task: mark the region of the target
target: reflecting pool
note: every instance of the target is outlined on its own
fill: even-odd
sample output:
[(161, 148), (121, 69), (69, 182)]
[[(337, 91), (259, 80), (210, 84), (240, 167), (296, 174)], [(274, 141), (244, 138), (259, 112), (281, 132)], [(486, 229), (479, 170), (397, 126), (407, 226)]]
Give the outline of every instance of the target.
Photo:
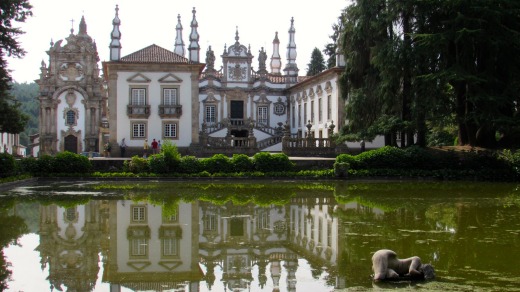
[[(310, 291), (364, 291), (384, 288), (456, 291), (520, 291), (520, 185), (492, 183), (389, 182), (283, 181), (189, 181), (179, 182), (139, 181), (77, 181), (61, 182), (41, 181), (0, 193), (0, 240), (3, 248), (0, 260), (0, 276), (6, 291)], [(392, 249), (401, 257), (420, 256), (423, 262), (434, 265), (437, 277), (434, 281), (403, 281), (375, 283), (371, 280), (371, 256), (377, 249)]]

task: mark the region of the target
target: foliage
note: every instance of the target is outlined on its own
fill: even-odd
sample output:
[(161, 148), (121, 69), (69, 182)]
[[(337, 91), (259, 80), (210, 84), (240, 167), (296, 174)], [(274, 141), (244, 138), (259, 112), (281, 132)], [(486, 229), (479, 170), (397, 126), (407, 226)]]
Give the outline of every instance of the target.
[(253, 161), (255, 170), (263, 172), (288, 171), (292, 171), (294, 167), (294, 163), (290, 161), (288, 156), (282, 153), (278, 154), (271, 154), (267, 152), (258, 152), (253, 157)]
[(20, 133), (20, 144), (25, 145), (29, 145), (30, 141), (30, 136), (39, 133), (39, 103), (37, 99), (39, 92), (39, 86), (35, 83), (20, 83), (14, 82), (11, 86), (10, 94), (17, 99), (20, 104), (19, 110), (25, 115), (29, 118), (23, 132)]
[(254, 170), (254, 164), (251, 158), (248, 156), (244, 154), (233, 154), (231, 161), (233, 165), (235, 173), (236, 172), (249, 172)]
[(230, 173), (234, 171), (234, 168), (231, 162), (230, 158), (222, 154), (216, 154), (211, 157), (202, 159), (201, 163), (202, 163), (204, 170), (210, 173)]
[(145, 158), (140, 157), (136, 155), (131, 158), (131, 160), (125, 160), (123, 167), (124, 171), (135, 173), (135, 174), (149, 172), (149, 167), (147, 159)]
[(89, 173), (92, 169), (92, 165), (87, 157), (77, 154), (70, 152), (66, 151), (57, 153), (53, 160), (53, 173)]
[(13, 156), (8, 153), (0, 153), (0, 178), (7, 177), (13, 175), (14, 175), (15, 169), (15, 160)]
[(161, 151), (163, 155), (169, 171), (171, 171), (175, 170), (179, 167), (181, 156), (178, 150), (177, 146), (170, 141), (166, 140), (161, 146)]
[(402, 147), (414, 145), (450, 145), (454, 142), (452, 129), (457, 128), (457, 142), (461, 145), (479, 146), (488, 148), (499, 147), (511, 148), (520, 146), (520, 121), (519, 100), (520, 83), (516, 80), (520, 70), (520, 2), (503, 0), (463, 1), (434, 1), (356, 0), (345, 10), (340, 41), (348, 65), (341, 79), (342, 92), (347, 100), (346, 114), (349, 118), (348, 124), (342, 130), (343, 140), (371, 140), (376, 135), (385, 135), (387, 145), (396, 145), (399, 132)]
[(314, 48), (314, 50), (312, 51), (310, 63), (307, 66), (307, 76), (313, 76), (318, 74), (323, 71), (327, 68), (325, 64), (324, 58), (322, 53), (321, 52), (318, 48)]
[(194, 156), (183, 156), (180, 161), (179, 172), (182, 173), (189, 174), (198, 173), (202, 171), (203, 170), (203, 166), (200, 160)]
[(165, 155), (162, 153), (158, 153), (160, 154), (155, 154), (150, 156), (147, 160), (150, 172), (161, 174), (164, 174), (169, 172), (169, 168), (165, 158)]
[(336, 66), (336, 62), (338, 47), (337, 43), (340, 37), (340, 35), (342, 28), (344, 14), (342, 12), (342, 16), (338, 17), (338, 21), (332, 25), (332, 28), (333, 34), (329, 36), (331, 40), (331, 43), (328, 43), (323, 50), (323, 52), (327, 57), (328, 55), (327, 64), (327, 68), (332, 68)]
[(22, 49), (18, 40), (18, 36), (23, 33), (20, 28), (13, 26), (13, 22), (24, 22), (28, 17), (32, 15), (31, 9), (32, 7), (27, 0), (5, 0), (0, 3), (0, 96), (0, 132), (15, 133), (19, 133), (23, 131), (28, 118), (27, 116), (21, 113), (19, 109), (20, 105), (11, 95), (9, 91), (11, 86), (12, 77), (7, 66), (6, 56), (22, 58), (26, 52)]

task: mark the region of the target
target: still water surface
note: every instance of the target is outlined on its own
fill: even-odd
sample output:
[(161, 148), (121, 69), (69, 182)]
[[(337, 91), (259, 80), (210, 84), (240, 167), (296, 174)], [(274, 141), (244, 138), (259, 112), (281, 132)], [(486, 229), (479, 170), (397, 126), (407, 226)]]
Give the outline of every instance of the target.
[[(198, 182), (83, 181), (79, 182), (41, 182), (0, 193), (0, 241), (4, 246), (3, 257), (10, 265), (1, 264), (1, 272), (11, 271), (6, 291), (279, 291), (363, 291), (389, 288), (402, 290), (447, 291), (520, 291), (520, 185), (491, 183), (335, 182), (247, 181), (236, 183), (222, 181)], [(375, 283), (371, 280), (371, 255), (380, 248), (392, 249), (402, 257), (416, 255), (434, 266), (437, 276), (435, 281)]]

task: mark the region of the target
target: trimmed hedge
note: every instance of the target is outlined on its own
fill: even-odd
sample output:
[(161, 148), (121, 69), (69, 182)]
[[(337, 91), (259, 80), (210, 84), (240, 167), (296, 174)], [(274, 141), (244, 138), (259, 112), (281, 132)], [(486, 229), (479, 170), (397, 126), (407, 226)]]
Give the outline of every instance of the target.
[(15, 166), (16, 168), (15, 160), (13, 156), (7, 153), (0, 153), (0, 178), (2, 177), (6, 177), (11, 176), (15, 174)]

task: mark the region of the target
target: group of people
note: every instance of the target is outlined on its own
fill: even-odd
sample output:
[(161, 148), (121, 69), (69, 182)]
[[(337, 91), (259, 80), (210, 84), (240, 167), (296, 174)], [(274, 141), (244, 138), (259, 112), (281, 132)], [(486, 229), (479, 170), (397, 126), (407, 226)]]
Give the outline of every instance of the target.
[(152, 150), (152, 154), (157, 154), (161, 152), (161, 142), (159, 139), (157, 142), (154, 138), (149, 146), (148, 141), (147, 139), (144, 140), (143, 151), (143, 157), (146, 158), (148, 154), (150, 148), (150, 146)]
[[(151, 154), (157, 154), (161, 152), (161, 141), (159, 140), (153, 139), (151, 144), (148, 144), (148, 140), (146, 139), (144, 140), (143, 151), (143, 157), (145, 158), (149, 155), (150, 147), (151, 149)], [(121, 157), (125, 157), (127, 144), (126, 143), (125, 138), (121, 139), (120, 148)]]

